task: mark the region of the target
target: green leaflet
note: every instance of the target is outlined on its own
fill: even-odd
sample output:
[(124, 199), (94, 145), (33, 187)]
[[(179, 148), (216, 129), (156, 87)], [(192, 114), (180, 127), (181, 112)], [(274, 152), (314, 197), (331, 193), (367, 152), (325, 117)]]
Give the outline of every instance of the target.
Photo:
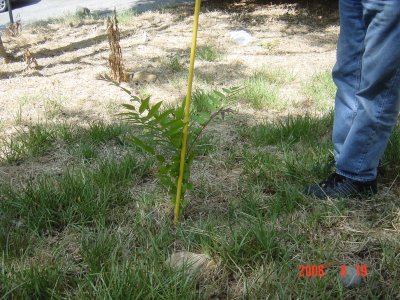
[(218, 91), (214, 90), (213, 92), (219, 97), (222, 99), (225, 99), (226, 98), (225, 94), (222, 93)]
[(218, 110), (211, 102), (205, 102), (204, 104), (211, 113), (213, 113)]
[(222, 105), (221, 104), (221, 101), (216, 98), (215, 96), (211, 95), (210, 94), (209, 98), (213, 105), (218, 106)]
[(148, 114), (145, 118), (147, 120), (152, 118), (153, 116), (158, 115), (159, 111), (160, 106), (161, 108), (162, 102), (163, 101), (160, 101), (151, 108)]
[(192, 118), (194, 120), (199, 124), (203, 125), (203, 123), (204, 125), (206, 121), (205, 119), (195, 115), (193, 115)]
[(144, 99), (141, 102), (141, 104), (139, 108), (139, 113), (142, 113), (149, 108), (149, 105), (150, 97), (148, 97)]
[(166, 130), (167, 132), (172, 129), (176, 128), (183, 127), (183, 121), (179, 119), (175, 119), (171, 120), (163, 125), (162, 123), (162, 128)]
[(190, 117), (198, 123), (198, 124), (203, 125), (207, 123), (211, 116), (209, 113), (201, 112), (200, 112), (195, 115), (193, 115)]
[(155, 155), (155, 151), (154, 148), (153, 148), (136, 137), (135, 136), (131, 136), (131, 141), (137, 146), (141, 148), (150, 154)]
[[(136, 111), (136, 109), (133, 105), (127, 104), (123, 104), (121, 105), (129, 110)], [(129, 114), (128, 112), (127, 114)]]

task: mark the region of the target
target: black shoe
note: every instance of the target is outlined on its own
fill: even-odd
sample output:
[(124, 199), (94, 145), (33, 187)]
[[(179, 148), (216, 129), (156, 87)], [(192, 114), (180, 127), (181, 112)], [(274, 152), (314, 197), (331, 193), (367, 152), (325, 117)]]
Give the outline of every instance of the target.
[(340, 175), (336, 173), (333, 173), (324, 181), (319, 184), (314, 184), (309, 186), (306, 191), (306, 196), (313, 196), (319, 199), (325, 199), (330, 198), (334, 199), (343, 198), (352, 198), (367, 197), (377, 193), (377, 184), (376, 180), (365, 182), (361, 182), (350, 179)]

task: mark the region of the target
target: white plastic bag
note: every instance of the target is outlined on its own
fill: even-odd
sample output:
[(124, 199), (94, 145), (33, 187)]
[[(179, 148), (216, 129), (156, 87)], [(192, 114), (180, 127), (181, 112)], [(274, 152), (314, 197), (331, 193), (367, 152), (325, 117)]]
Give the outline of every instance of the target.
[(244, 46), (250, 43), (252, 39), (252, 38), (251, 34), (243, 30), (238, 30), (240, 31), (234, 31), (230, 32), (230, 36), (234, 42), (242, 46)]

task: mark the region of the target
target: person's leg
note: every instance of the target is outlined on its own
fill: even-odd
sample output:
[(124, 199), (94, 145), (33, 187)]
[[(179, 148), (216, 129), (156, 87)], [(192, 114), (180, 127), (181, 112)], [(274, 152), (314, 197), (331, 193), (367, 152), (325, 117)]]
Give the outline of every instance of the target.
[(351, 179), (363, 182), (375, 180), (379, 161), (386, 147), (391, 133), (396, 123), (400, 108), (400, 5), (398, 0), (362, 0), (363, 10), (363, 20), (367, 29), (365, 39), (365, 50), (362, 57), (361, 68), (360, 86), (356, 96), (358, 104), (357, 111), (349, 131), (342, 145), (336, 163), (337, 173)]
[(334, 148), (335, 161), (338, 161), (341, 151), (351, 127), (357, 110), (357, 99), (356, 94), (360, 88), (362, 56), (364, 52), (364, 41), (366, 33), (366, 28), (363, 19), (363, 8), (361, 0), (339, 0), (340, 20), (340, 31), (337, 49), (337, 60), (332, 73), (333, 79), (337, 87), (337, 91), (335, 100), (334, 119), (334, 123), (332, 137)]
[[(336, 198), (373, 194), (377, 192), (376, 178), (379, 161), (386, 147), (391, 133), (396, 123), (400, 107), (400, 6), (397, 0), (340, 0), (342, 10), (346, 8), (348, 13), (353, 12), (356, 19), (360, 16), (350, 9), (359, 8), (360, 1), (362, 5), (362, 21), (365, 31), (359, 76), (355, 67), (355, 62), (359, 62), (359, 50), (347, 52), (349, 56), (347, 60), (340, 59), (347, 54), (338, 49), (338, 61), (333, 73), (338, 89), (336, 100), (333, 140), (335, 149), (336, 167), (336, 172), (319, 184), (310, 185), (306, 190), (306, 194), (322, 199), (329, 197)], [(345, 37), (342, 30), (350, 30), (346, 38), (358, 40), (360, 28), (354, 27), (343, 28), (346, 23), (341, 22), (341, 39)], [(341, 15), (352, 16), (342, 11)], [(353, 91), (355, 96), (353, 102), (351, 96)], [(351, 31), (355, 29), (353, 37)], [(347, 26), (352, 26), (350, 21)]]

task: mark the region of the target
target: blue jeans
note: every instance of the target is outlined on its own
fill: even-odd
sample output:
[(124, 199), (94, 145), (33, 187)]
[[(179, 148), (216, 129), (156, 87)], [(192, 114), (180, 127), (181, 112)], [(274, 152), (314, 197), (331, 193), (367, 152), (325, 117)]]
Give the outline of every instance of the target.
[(333, 134), (332, 138), (333, 142), (337, 173), (351, 179), (363, 182), (374, 180), (377, 175), (377, 168), (380, 160), (387, 146), (390, 135), (396, 123), (400, 108), (400, 0), (339, 0), (340, 18), (340, 32), (337, 53), (337, 60), (332, 73), (337, 89), (335, 104)]

